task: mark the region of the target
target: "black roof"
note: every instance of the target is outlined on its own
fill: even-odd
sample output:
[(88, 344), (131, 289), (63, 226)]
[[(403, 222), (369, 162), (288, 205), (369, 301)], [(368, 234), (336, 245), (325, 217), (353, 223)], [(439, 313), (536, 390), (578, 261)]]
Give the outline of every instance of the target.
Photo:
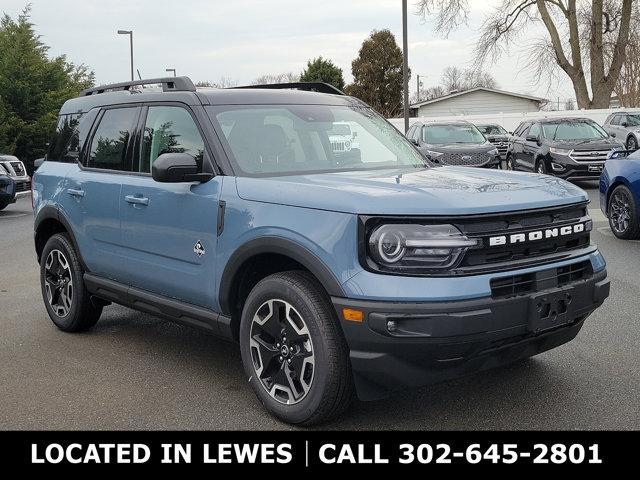
[[(101, 106), (151, 102), (178, 102), (190, 105), (246, 105), (299, 104), (364, 106), (365, 104), (356, 98), (338, 94), (321, 93), (314, 91), (296, 89), (294, 83), (274, 86), (231, 88), (189, 88), (193, 85), (187, 77), (166, 78), (125, 82), (86, 89), (80, 97), (68, 100), (62, 107), (60, 113), (67, 114), (85, 112)], [(153, 84), (162, 85), (162, 89), (145, 87)], [(174, 87), (168, 88), (169, 82), (175, 82)], [(319, 88), (315, 83), (313, 88)]]

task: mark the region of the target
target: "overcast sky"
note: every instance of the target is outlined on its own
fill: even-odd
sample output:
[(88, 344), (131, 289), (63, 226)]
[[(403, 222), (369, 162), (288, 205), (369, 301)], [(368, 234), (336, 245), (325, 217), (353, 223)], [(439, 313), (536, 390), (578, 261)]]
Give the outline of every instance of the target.
[[(302, 70), (309, 58), (321, 55), (332, 60), (344, 70), (347, 82), (351, 80), (351, 62), (356, 56), (362, 42), (373, 29), (390, 28), (401, 46), (401, 0), (172, 0), (31, 0), (32, 20), (53, 55), (66, 54), (71, 62), (84, 63), (94, 70), (98, 84), (129, 79), (129, 52), (128, 37), (115, 35), (118, 29), (134, 29), (135, 67), (147, 78), (166, 75), (165, 68), (176, 68), (179, 75), (189, 75), (194, 81), (205, 80), (215, 81), (224, 75), (244, 84), (263, 74)], [(471, 0), (470, 24), (446, 39), (436, 36), (431, 25), (422, 23), (414, 13), (414, 0), (409, 0), (409, 59), (413, 74), (410, 91), (415, 90), (415, 74), (425, 75), (424, 87), (438, 84), (443, 69), (450, 65), (469, 66), (478, 27), (485, 12), (495, 4), (495, 0)], [(552, 98), (573, 96), (570, 84), (564, 78), (548, 87), (548, 82), (532, 79), (529, 73), (521, 70), (525, 45), (539, 32), (533, 31), (496, 64), (485, 66), (496, 78), (501, 89)], [(24, 7), (28, 0), (2, 0), (0, 9), (14, 18)]]

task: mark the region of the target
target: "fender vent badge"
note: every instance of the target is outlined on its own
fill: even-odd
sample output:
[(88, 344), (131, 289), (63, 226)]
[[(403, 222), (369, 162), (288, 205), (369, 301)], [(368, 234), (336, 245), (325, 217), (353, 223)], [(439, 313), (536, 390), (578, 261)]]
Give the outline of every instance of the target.
[(205, 249), (201, 241), (199, 239), (194, 246), (193, 251), (198, 257), (201, 257), (206, 254)]

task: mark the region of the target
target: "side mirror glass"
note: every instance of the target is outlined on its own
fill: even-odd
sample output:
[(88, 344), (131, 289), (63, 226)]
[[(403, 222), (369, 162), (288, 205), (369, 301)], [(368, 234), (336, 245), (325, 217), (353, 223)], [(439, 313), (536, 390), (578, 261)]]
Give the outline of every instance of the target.
[(206, 182), (214, 176), (209, 173), (201, 173), (196, 160), (192, 155), (185, 153), (166, 153), (161, 155), (153, 162), (152, 169), (152, 177), (155, 181), (165, 183), (198, 182)]
[(616, 136), (616, 134), (614, 133), (610, 133), (610, 137), (615, 138)]
[(531, 142), (538, 142), (538, 137), (531, 135), (527, 135), (526, 137), (526, 141)]
[(630, 125), (626, 122), (623, 122), (622, 121), (621, 126), (626, 128), (627, 127)]

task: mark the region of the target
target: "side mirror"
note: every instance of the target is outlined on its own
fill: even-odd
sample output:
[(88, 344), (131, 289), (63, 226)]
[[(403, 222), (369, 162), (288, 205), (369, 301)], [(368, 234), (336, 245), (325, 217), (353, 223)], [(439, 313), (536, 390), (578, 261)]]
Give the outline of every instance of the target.
[(45, 160), (45, 158), (39, 158), (35, 160), (34, 161), (34, 170), (37, 170), (42, 164)]
[(152, 169), (152, 177), (155, 181), (165, 183), (198, 182), (205, 182), (211, 179), (213, 175), (209, 173), (201, 173), (195, 158), (191, 155), (186, 153), (166, 153), (161, 155), (153, 162)]
[(537, 143), (539, 139), (538, 138), (538, 137), (530, 135), (527, 135), (526, 137), (526, 141), (530, 142), (534, 142)]
[(616, 133), (610, 133), (610, 135), (609, 133), (610, 137), (614, 138), (616, 137)]
[(414, 138), (410, 138), (411, 144), (412, 142), (415, 146), (419, 146), (419, 142), (418, 140)]
[(623, 122), (622, 121), (621, 126), (625, 128), (629, 126), (628, 122)]

